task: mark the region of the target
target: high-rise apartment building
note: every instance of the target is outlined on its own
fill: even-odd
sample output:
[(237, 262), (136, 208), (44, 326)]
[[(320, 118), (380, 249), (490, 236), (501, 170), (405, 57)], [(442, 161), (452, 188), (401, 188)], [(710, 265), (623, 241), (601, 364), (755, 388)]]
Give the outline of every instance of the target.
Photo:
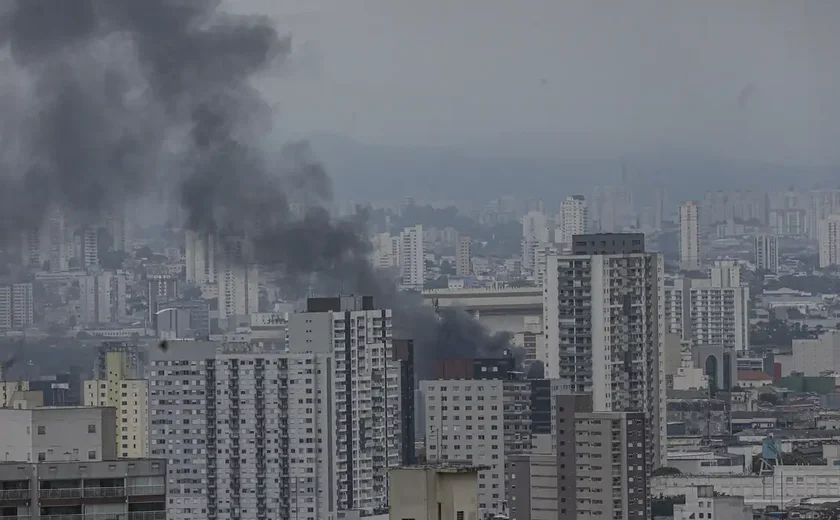
[(456, 276), (468, 276), (472, 274), (472, 256), (471, 241), (470, 237), (460, 236), (457, 241), (456, 248)]
[(438, 379), (419, 382), (425, 404), (424, 417), (427, 461), (440, 464), (464, 463), (483, 468), (479, 475), (478, 507), (481, 515), (504, 512), (506, 483), (505, 466), (508, 455), (529, 452), (539, 436), (550, 437), (551, 407), (550, 395), (568, 391), (568, 386), (559, 381), (539, 380), (528, 380), (514, 374), (512, 358), (440, 361), (436, 369)]
[(819, 222), (829, 216), (840, 213), (840, 189), (819, 189), (809, 192), (807, 213), (808, 221), (807, 225), (809, 238), (815, 239), (819, 238)]
[(423, 226), (419, 224), (405, 229), (400, 236), (400, 247), (402, 282), (403, 285), (416, 288), (421, 288), (425, 282), (425, 247)]
[(549, 234), (546, 217), (541, 211), (531, 211), (522, 217), (522, 228), (523, 232), (522, 245), (522, 268), (529, 270), (534, 270), (536, 261), (535, 256), (535, 252), (540, 244), (545, 244), (549, 242)]
[(703, 259), (700, 249), (700, 210), (698, 204), (692, 200), (684, 203), (680, 206), (680, 230), (679, 235), (680, 247), (679, 252), (680, 268), (684, 270), (700, 270)]
[(186, 281), (197, 284), (216, 283), (216, 269), (215, 265), (216, 257), (216, 244), (215, 235), (208, 233), (200, 233), (187, 230), (185, 237), (185, 249)]
[(796, 237), (802, 237), (806, 236), (807, 228), (807, 214), (805, 210), (795, 208), (781, 209), (777, 208), (769, 211), (769, 224), (770, 230), (775, 236)]
[(778, 274), (779, 266), (779, 261), (778, 238), (772, 235), (762, 234), (764, 235), (757, 235), (754, 240), (755, 264), (757, 268), (771, 273)]
[(571, 520), (603, 518), (642, 519), (650, 518), (650, 498), (649, 485), (651, 470), (645, 455), (650, 452), (647, 419), (644, 412), (594, 412), (590, 395), (558, 395), (553, 398), (555, 451), (551, 454), (521, 454), (512, 456), (509, 463), (509, 473), (516, 485), (508, 489), (511, 517), (517, 520), (537, 520), (548, 519)]
[[(167, 493), (171, 500), (167, 507), (167, 517), (188, 520), (204, 520), (213, 517), (208, 514), (208, 501), (215, 501), (215, 497), (209, 495), (208, 487), (209, 465), (208, 438), (223, 425), (216, 423), (215, 418), (208, 414), (209, 402), (217, 390), (212, 368), (216, 351), (216, 344), (208, 342), (178, 342), (177, 347), (166, 350), (150, 349), (149, 398), (149, 433), (150, 455), (155, 458), (168, 459), (168, 466), (171, 471), (167, 481)], [(223, 392), (227, 388), (218, 388)]]
[(98, 241), (99, 229), (94, 226), (86, 227), (82, 232), (82, 247), (81, 258), (83, 268), (87, 269), (96, 268), (99, 264), (99, 258)]
[(33, 287), (31, 283), (17, 283), (8, 285), (0, 285), (0, 330), (23, 330), (33, 323), (34, 319), (33, 294)]
[(718, 261), (710, 270), (710, 277), (703, 279), (678, 277), (664, 286), (664, 299), (663, 304), (666, 328), (668, 332), (679, 334), (683, 341), (688, 341), (692, 346), (719, 345), (738, 351), (746, 351), (749, 347), (749, 287), (740, 283), (740, 267), (735, 261)]
[(304, 311), (289, 317), (289, 352), (268, 352), (248, 344), (214, 345), (196, 342), (178, 342), (177, 348), (151, 353), (150, 434), (152, 456), (166, 457), (178, 478), (169, 481), (170, 514), (180, 518), (243, 519), (271, 517), (316, 520), (332, 517), (336, 511), (354, 509), (372, 513), (387, 504), (387, 483), (383, 470), (406, 463), (405, 418), (412, 415), (408, 404), (403, 355), (392, 350), (391, 310), (375, 309), (371, 297), (309, 298)]
[(819, 264), (820, 268), (840, 265), (840, 214), (828, 215), (825, 219), (819, 221), (818, 245), (819, 247)]
[(47, 218), (47, 228), (49, 248), (49, 260), (51, 272), (63, 272), (69, 270), (69, 262), (71, 255), (71, 251), (69, 245), (69, 236), (67, 223), (63, 212), (57, 208), (53, 208), (50, 212)]
[(100, 352), (105, 358), (105, 378), (85, 381), (84, 402), (86, 406), (112, 407), (116, 409), (115, 428), (117, 439), (117, 458), (145, 458), (149, 455), (148, 436), (148, 380), (137, 378), (132, 369), (131, 353), (125, 350), (115, 350)]
[(561, 204), (558, 219), (557, 235), (554, 242), (565, 244), (570, 244), (575, 235), (585, 234), (588, 229), (588, 212), (585, 198), (581, 195), (575, 195), (566, 198)]
[(375, 309), (372, 297), (343, 297), (339, 298), (309, 298), (306, 312), (292, 315), (289, 324), (290, 352), (309, 352), (333, 356), (335, 380), (331, 397), (335, 415), (330, 452), (335, 454), (333, 484), (329, 488), (333, 496), (334, 510), (356, 509), (371, 512), (385, 506), (387, 499), (387, 482), (381, 469), (399, 466), (402, 462), (402, 399), (400, 362), (394, 359), (391, 326), (391, 309)]
[(146, 280), (147, 286), (147, 306), (148, 308), (147, 321), (151, 327), (156, 326), (158, 313), (165, 308), (165, 304), (178, 299), (179, 281), (176, 277), (164, 275), (149, 275)]
[(571, 254), (549, 256), (545, 287), (544, 314), (545, 334), (544, 351), (537, 357), (544, 362), (546, 378), (570, 380), (573, 393), (592, 393), (594, 411), (619, 412), (639, 411), (647, 414), (652, 442), (649, 463), (655, 465), (664, 464), (666, 455), (665, 433), (664, 318), (661, 300), (664, 283), (664, 261), (661, 254), (644, 252), (644, 234), (593, 234), (575, 236)]
[(255, 313), (259, 311), (259, 270), (253, 259), (253, 253), (250, 242), (246, 239), (227, 238), (219, 244), (219, 255), (216, 261), (218, 289), (218, 308), (220, 317)]
[(113, 274), (109, 272), (102, 272), (98, 274), (92, 274), (79, 278), (80, 295), (78, 315), (78, 322), (83, 325), (103, 324), (111, 322), (113, 317), (112, 310), (113, 297), (112, 292), (114, 285)]

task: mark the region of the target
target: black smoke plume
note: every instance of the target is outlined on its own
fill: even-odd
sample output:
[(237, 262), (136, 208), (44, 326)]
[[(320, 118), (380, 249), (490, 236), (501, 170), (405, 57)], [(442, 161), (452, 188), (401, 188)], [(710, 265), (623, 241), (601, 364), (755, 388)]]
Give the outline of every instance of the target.
[(223, 239), (248, 234), (254, 246), (252, 262), (283, 272), (290, 279), (317, 279), (320, 285), (334, 291), (372, 294), (379, 305), (393, 307), (398, 335), (415, 338), (418, 359), (491, 355), (508, 344), (505, 335), (491, 336), (468, 315), (451, 309), (438, 316), (415, 295), (400, 294), (391, 282), (379, 276), (368, 264), (369, 246), (362, 221), (335, 221), (324, 208), (332, 196), (329, 177), (304, 143), (293, 143), (280, 150), (266, 150), (262, 143), (275, 121), (271, 109), (252, 84), (255, 74), (285, 65), (292, 49), (291, 40), (280, 35), (266, 17), (235, 16), (221, 10), (217, 0), (22, 0), (5, 2), (0, 9), (0, 45), (9, 57), (1, 62), (0, 100), (5, 123), (0, 131), (0, 238), (13, 239), (21, 230), (38, 228), (52, 206), (95, 219), (138, 198), (176, 191), (174, 199), (186, 212), (184, 226), (195, 231), (216, 233)]

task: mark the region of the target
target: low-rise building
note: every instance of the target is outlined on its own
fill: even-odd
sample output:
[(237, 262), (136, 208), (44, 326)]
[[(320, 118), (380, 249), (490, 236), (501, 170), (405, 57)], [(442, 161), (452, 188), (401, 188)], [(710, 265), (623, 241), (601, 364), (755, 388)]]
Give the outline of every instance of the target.
[(697, 486), (688, 489), (685, 498), (685, 503), (674, 505), (674, 520), (722, 519), (729, 520), (753, 520), (753, 510), (750, 505), (746, 505), (742, 496), (716, 496), (713, 486)]
[(141, 460), (82, 461), (76, 462), (55, 461), (39, 463), (0, 462), (0, 516), (23, 519), (102, 520), (166, 520), (166, 460), (145, 459)]
[(479, 467), (445, 466), (419, 466), (393, 469), (388, 470), (389, 486), (389, 518), (396, 519), (434, 520), (439, 519), (470, 520), (479, 518), (478, 495)]
[(4, 461), (27, 462), (89, 461), (112, 460), (116, 458), (116, 415), (114, 407), (42, 407), (40, 408), (22, 409), (0, 408), (0, 456)]

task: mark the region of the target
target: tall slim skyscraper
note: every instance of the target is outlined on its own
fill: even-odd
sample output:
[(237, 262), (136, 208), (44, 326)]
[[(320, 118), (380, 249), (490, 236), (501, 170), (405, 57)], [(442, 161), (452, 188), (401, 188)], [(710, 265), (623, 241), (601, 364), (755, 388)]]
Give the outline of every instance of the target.
[(84, 228), (82, 235), (82, 253), (83, 267), (86, 269), (94, 268), (99, 265), (98, 234), (98, 228), (94, 226)]
[(544, 361), (546, 378), (571, 380), (573, 393), (592, 393), (594, 411), (642, 411), (649, 417), (649, 434), (654, 440), (648, 462), (656, 466), (665, 464), (666, 453), (665, 434), (665, 391), (663, 363), (664, 319), (660, 299), (663, 292), (664, 262), (662, 254), (645, 252), (644, 234), (594, 234), (574, 236), (571, 255), (551, 255), (547, 261), (544, 310), (545, 348), (537, 357)]
[(457, 241), (456, 248), (456, 276), (468, 276), (472, 274), (472, 260), (471, 241), (470, 237), (460, 236)]
[(703, 259), (700, 250), (700, 238), (699, 233), (700, 219), (700, 209), (696, 202), (692, 201), (688, 201), (683, 203), (680, 207), (680, 231), (679, 235), (680, 243), (679, 255), (680, 261), (680, 268), (686, 270), (700, 270)]
[(50, 272), (62, 272), (68, 270), (71, 253), (68, 241), (68, 231), (67, 224), (63, 211), (53, 207), (47, 219), (48, 233)]
[(778, 274), (779, 266), (779, 262), (778, 239), (774, 235), (757, 235), (754, 240), (755, 257), (754, 261), (757, 268), (771, 273)]
[(148, 381), (143, 378), (136, 378), (137, 374), (132, 374), (130, 355), (128, 351), (113, 350), (109, 352), (104, 352), (106, 373), (106, 378), (85, 381), (84, 402), (85, 406), (112, 407), (116, 409), (116, 419), (115, 430), (117, 437), (117, 458), (141, 458), (148, 457)]
[[(343, 297), (339, 298), (309, 298), (305, 312), (292, 315), (289, 322), (290, 351), (295, 354), (311, 352), (317, 356), (332, 356), (334, 380), (330, 383), (332, 404), (332, 427), (323, 428), (324, 441), (330, 446), (328, 451), (334, 458), (330, 480), (317, 483), (320, 490), (319, 501), (328, 499), (333, 502), (332, 510), (358, 509), (371, 512), (387, 504), (387, 480), (382, 468), (399, 466), (403, 463), (402, 432), (402, 397), (400, 361), (394, 359), (391, 328), (391, 309), (375, 309), (372, 297)], [(321, 520), (322, 515), (309, 520)]]
[(840, 189), (820, 189), (809, 192), (807, 213), (808, 219), (808, 236), (813, 239), (819, 239), (819, 224), (821, 220), (825, 219), (830, 215), (840, 213)]
[(819, 222), (818, 247), (819, 245), (819, 268), (840, 265), (840, 214), (826, 216), (827, 217)]
[(33, 292), (33, 285), (30, 283), (17, 283), (8, 285), (0, 285), (0, 330), (23, 330), (33, 323), (34, 319)]
[(561, 204), (558, 219), (557, 235), (554, 241), (564, 244), (570, 244), (574, 235), (585, 234), (588, 230), (588, 211), (585, 198), (581, 195), (575, 195), (566, 198)]
[(227, 238), (219, 243), (219, 254), (217, 259), (218, 307), (220, 317), (255, 313), (259, 311), (259, 271), (257, 266), (253, 261), (253, 253), (250, 242), (243, 238)]
[(216, 240), (213, 234), (205, 233), (203, 234), (188, 230), (185, 235), (185, 249), (186, 281), (192, 283), (200, 284), (216, 282), (216, 271), (215, 267), (216, 247)]
[(402, 284), (409, 287), (421, 288), (425, 282), (425, 248), (423, 226), (418, 224), (414, 226), (408, 227), (401, 233), (401, 245), (400, 249), (401, 259)]

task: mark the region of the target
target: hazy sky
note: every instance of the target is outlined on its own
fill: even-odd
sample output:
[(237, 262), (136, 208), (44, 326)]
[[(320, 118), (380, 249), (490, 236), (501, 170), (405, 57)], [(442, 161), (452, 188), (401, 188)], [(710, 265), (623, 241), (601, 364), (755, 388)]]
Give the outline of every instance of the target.
[(840, 1), (831, 0), (236, 0), (236, 10), (271, 13), (282, 31), (292, 34), (297, 54), (294, 67), (266, 84), (283, 115), (283, 128), (295, 133), (335, 132), (376, 144), (480, 145), (508, 143), (513, 147), (529, 142), (537, 145), (647, 153), (679, 148), (720, 156), (797, 164), (840, 164)]

